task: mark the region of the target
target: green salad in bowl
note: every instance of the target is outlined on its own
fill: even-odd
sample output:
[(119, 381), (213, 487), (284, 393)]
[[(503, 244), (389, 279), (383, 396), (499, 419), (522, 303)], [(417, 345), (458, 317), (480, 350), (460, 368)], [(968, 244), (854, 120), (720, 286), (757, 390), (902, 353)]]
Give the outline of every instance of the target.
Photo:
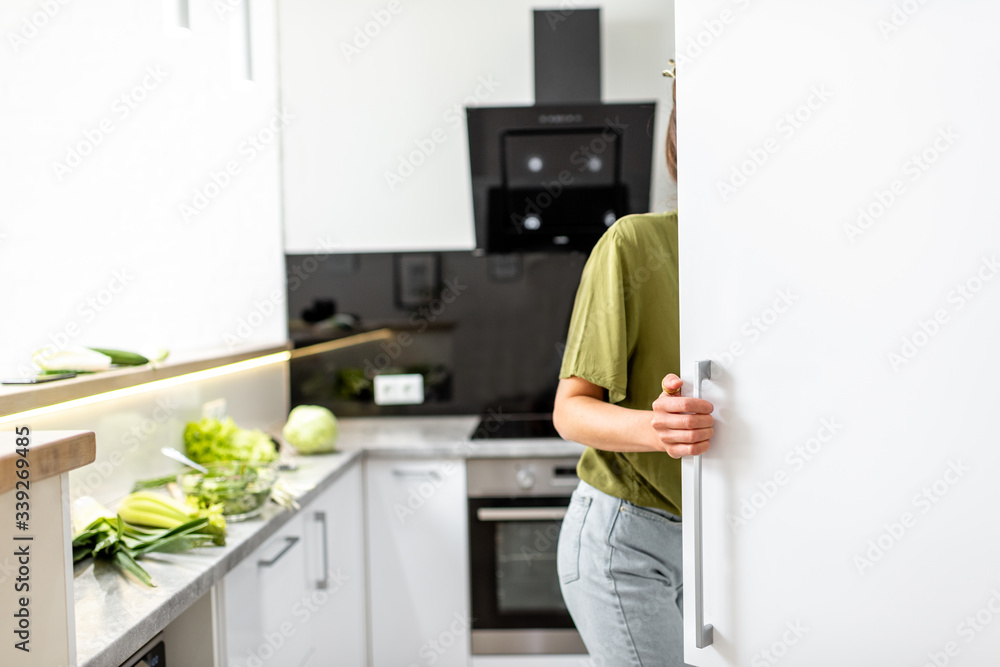
[(195, 471), (184, 473), (178, 476), (178, 481), (185, 495), (196, 497), (200, 506), (204, 507), (221, 506), (223, 515), (230, 521), (241, 521), (259, 515), (268, 498), (277, 478), (277, 465), (273, 462), (222, 461), (205, 464), (208, 474)]

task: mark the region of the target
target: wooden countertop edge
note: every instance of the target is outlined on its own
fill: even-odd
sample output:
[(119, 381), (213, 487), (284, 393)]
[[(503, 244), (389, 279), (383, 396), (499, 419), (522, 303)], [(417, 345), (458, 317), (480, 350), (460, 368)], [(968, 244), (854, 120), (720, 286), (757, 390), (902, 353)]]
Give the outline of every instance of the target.
[(138, 367), (119, 369), (36, 385), (29, 385), (14, 391), (0, 393), (0, 418), (26, 411), (77, 399), (222, 366), (289, 350), (292, 344), (287, 343), (242, 351), (231, 354), (155, 366), (151, 364)]
[[(0, 495), (14, 490), (16, 483), (22, 479), (16, 474), (20, 470), (28, 470), (28, 483), (35, 483), (84, 466), (95, 461), (96, 455), (96, 438), (94, 433), (89, 431), (39, 431), (30, 433), (30, 443), (26, 456), (28, 463), (27, 467), (18, 467), (17, 460), (22, 458), (14, 448), (0, 452)], [(9, 439), (12, 444), (16, 443), (16, 435), (12, 434)]]

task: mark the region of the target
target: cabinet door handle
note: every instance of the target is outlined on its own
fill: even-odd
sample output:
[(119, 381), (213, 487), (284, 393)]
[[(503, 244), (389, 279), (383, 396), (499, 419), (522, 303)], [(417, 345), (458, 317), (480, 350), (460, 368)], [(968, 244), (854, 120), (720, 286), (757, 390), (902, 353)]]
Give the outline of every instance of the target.
[(254, 81), (253, 60), (252, 28), (251, 23), (251, 12), (249, 0), (244, 3), (243, 11), (244, 31), (244, 47), (245, 51), (244, 55), (245, 61), (246, 81)]
[(323, 577), (317, 581), (316, 588), (320, 590), (326, 590), (329, 586), (328, 538), (327, 515), (324, 511), (316, 511), (314, 514), (314, 519), (321, 524), (322, 548)]
[(279, 560), (298, 542), (300, 538), (295, 536), (289, 536), (284, 538), (286, 543), (283, 549), (273, 558), (269, 560), (258, 560), (258, 567), (271, 567)]
[[(695, 647), (700, 648), (705, 648), (713, 643), (713, 625), (704, 623), (703, 559), (703, 544), (702, 533), (703, 519), (702, 496), (702, 456), (698, 455), (694, 457), (693, 480), (693, 500), (694, 504), (692, 513), (694, 544), (694, 565)], [(697, 366), (694, 385), (694, 398), (702, 398), (701, 384), (703, 380), (711, 378), (711, 360), (696, 361)]]
[(442, 472), (434, 468), (394, 468), (392, 471), (393, 476), (401, 478), (418, 478), (422, 479), (431, 478), (443, 478)]

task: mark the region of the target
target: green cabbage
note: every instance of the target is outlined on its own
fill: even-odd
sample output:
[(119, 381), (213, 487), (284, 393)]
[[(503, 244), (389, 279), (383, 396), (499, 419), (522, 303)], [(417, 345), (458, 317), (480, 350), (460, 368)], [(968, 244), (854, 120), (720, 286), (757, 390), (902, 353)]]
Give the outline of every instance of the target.
[(290, 413), (282, 432), (285, 440), (303, 454), (324, 453), (334, 451), (339, 432), (338, 424), (336, 418), (331, 411), (324, 407), (311, 405), (302, 405), (294, 408)]
[(220, 461), (231, 461), (268, 462), (278, 458), (274, 443), (268, 435), (260, 430), (240, 429), (230, 417), (223, 420), (205, 418), (200, 421), (187, 423), (184, 434), (184, 442), (187, 455), (195, 461), (202, 464)]

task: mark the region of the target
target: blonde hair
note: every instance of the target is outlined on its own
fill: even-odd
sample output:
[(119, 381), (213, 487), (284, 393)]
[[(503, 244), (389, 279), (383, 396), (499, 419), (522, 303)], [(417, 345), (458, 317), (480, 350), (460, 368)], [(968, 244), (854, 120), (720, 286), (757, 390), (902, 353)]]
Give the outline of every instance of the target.
[(673, 80), (673, 107), (669, 119), (666, 137), (666, 160), (668, 171), (676, 183), (677, 179), (677, 147), (676, 124), (676, 79)]

